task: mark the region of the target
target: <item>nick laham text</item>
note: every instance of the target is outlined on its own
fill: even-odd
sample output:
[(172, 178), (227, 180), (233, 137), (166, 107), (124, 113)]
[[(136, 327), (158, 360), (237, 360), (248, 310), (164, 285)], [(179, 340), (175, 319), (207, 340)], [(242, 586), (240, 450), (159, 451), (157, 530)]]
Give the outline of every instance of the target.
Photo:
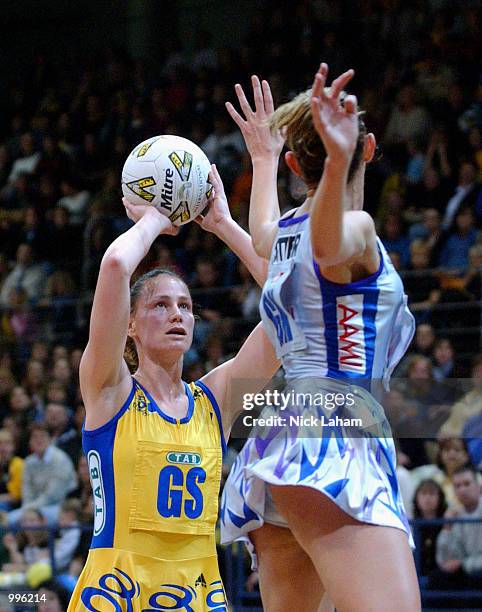
[(362, 419), (354, 418), (343, 418), (336, 415), (330, 418), (324, 416), (316, 417), (313, 415), (302, 416), (304, 415), (291, 415), (287, 416), (275, 415), (271, 415), (267, 417), (256, 417), (250, 413), (243, 416), (243, 424), (248, 427), (283, 427), (287, 426), (304, 427), (332, 427), (336, 426), (353, 427), (363, 427)]

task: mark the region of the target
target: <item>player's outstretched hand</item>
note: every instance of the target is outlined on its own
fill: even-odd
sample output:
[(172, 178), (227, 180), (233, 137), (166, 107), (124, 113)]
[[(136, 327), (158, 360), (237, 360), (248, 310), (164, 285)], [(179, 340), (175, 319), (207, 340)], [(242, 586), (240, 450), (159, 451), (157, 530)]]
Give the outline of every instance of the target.
[(177, 235), (180, 228), (172, 224), (168, 217), (160, 213), (154, 206), (148, 205), (134, 205), (123, 196), (122, 201), (126, 211), (127, 217), (136, 223), (146, 215), (150, 215), (160, 223), (160, 230), (158, 234)]
[(343, 89), (354, 76), (354, 70), (348, 70), (333, 81), (329, 89), (325, 89), (328, 72), (328, 67), (326, 63), (322, 63), (315, 77), (312, 90), (311, 109), (314, 126), (323, 142), (328, 157), (337, 161), (350, 162), (355, 150), (359, 132), (359, 127), (357, 113), (357, 98), (353, 95), (348, 95), (340, 104), (340, 95)]
[(226, 220), (230, 220), (231, 216), (222, 180), (215, 164), (212, 164), (209, 176), (209, 181), (213, 187), (213, 193), (203, 214), (198, 215), (194, 220), (205, 230), (216, 234), (219, 229), (222, 222)]
[(261, 81), (255, 74), (251, 77), (255, 107), (253, 111), (240, 84), (235, 84), (235, 89), (241, 109), (244, 114), (244, 118), (234, 107), (230, 102), (226, 102), (226, 107), (230, 115), (242, 132), (247, 148), (253, 162), (264, 160), (278, 159), (284, 145), (284, 138), (279, 130), (272, 132), (268, 125), (268, 120), (274, 109), (273, 100), (269, 84), (266, 80)]

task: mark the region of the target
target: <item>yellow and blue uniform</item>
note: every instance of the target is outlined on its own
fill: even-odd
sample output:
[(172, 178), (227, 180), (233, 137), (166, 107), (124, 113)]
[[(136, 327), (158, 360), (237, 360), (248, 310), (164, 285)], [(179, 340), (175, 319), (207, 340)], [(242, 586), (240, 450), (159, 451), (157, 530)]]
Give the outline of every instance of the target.
[(98, 429), (83, 432), (83, 445), (88, 461), (94, 501), (94, 532), (88, 559), (74, 591), (68, 611), (133, 612), (175, 611), (180, 612), (226, 612), (227, 606), (216, 554), (215, 531), (222, 463), (222, 452), (225, 448), (220, 412), (212, 393), (202, 382), (184, 384), (189, 403), (187, 417), (177, 420), (162, 411), (147, 391), (134, 379), (130, 395), (116, 416)]

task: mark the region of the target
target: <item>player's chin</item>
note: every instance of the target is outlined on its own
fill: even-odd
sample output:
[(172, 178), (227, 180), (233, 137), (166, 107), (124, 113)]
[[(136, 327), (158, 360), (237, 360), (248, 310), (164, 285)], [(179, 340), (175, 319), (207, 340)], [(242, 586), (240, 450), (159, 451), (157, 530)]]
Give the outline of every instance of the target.
[(192, 341), (192, 336), (188, 335), (172, 334), (166, 334), (163, 339), (163, 345), (168, 349), (176, 349), (185, 352), (191, 347)]

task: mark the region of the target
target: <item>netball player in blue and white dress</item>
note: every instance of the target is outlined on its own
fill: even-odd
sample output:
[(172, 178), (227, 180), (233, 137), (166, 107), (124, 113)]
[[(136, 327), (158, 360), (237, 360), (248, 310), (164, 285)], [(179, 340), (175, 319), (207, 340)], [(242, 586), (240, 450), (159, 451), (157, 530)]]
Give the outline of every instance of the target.
[[(342, 90), (353, 76), (353, 70), (342, 74), (326, 89), (327, 65), (321, 65), (312, 88), (274, 111), (268, 84), (252, 77), (255, 111), (251, 108), (240, 85), (235, 86), (244, 118), (228, 102), (227, 107), (243, 134), (254, 165), (249, 229), (258, 254), (270, 259), (268, 279), (264, 287), (260, 307), (262, 319), (284, 367), (288, 390), (341, 396), (347, 400), (335, 412), (347, 418), (359, 415), (364, 423), (355, 430), (344, 425), (322, 426), (317, 433), (289, 426), (265, 430), (247, 440), (225, 485), (221, 507), (222, 541), (247, 539), (257, 558), (264, 609), (269, 612), (316, 611), (325, 592), (340, 612), (415, 612), (420, 609), (418, 583), (409, 543), (410, 533), (396, 477), (396, 453), (382, 409), (370, 391), (376, 380), (386, 383), (413, 336), (414, 320), (407, 308), (402, 283), (376, 234), (372, 218), (362, 210), (365, 166), (373, 157), (376, 144), (358, 115), (356, 97), (344, 95)], [(287, 142), (286, 162), (293, 172), (305, 179), (309, 195), (301, 207), (280, 220), (276, 188), (278, 160), (283, 144), (282, 132)], [(314, 414), (326, 422), (327, 411), (315, 405), (290, 406), (291, 413)]]

